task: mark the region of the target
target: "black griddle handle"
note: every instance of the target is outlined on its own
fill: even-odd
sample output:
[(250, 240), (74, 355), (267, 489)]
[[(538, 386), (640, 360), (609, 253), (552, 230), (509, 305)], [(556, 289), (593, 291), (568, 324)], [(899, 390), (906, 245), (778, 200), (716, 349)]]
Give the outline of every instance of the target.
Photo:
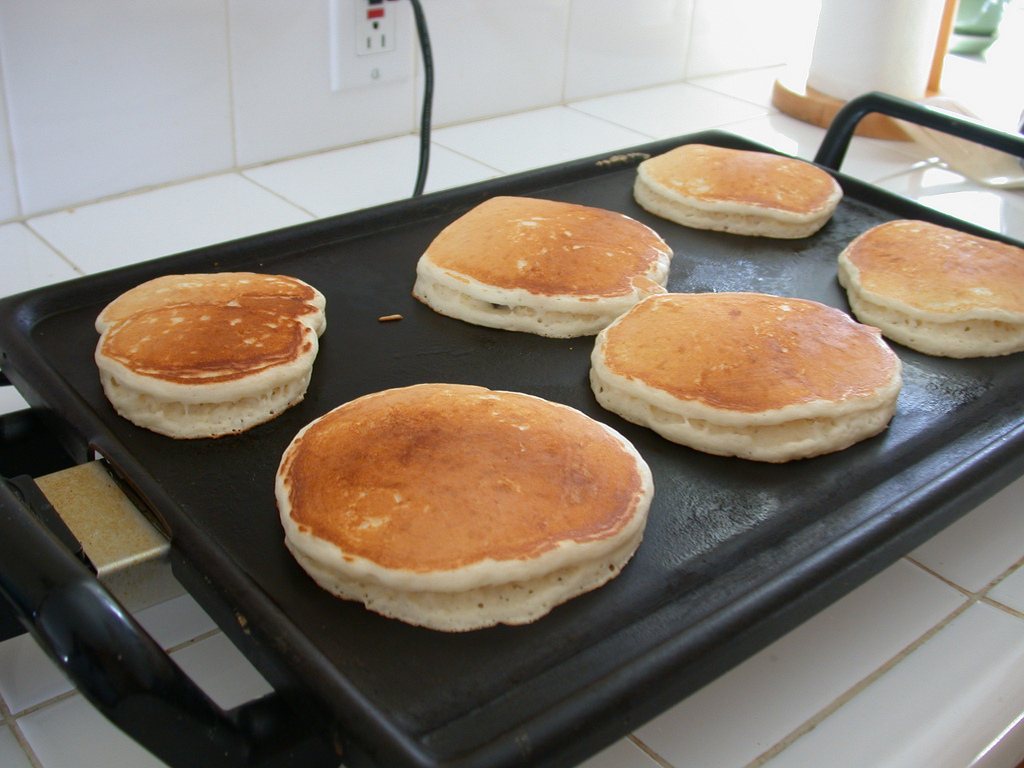
[(1019, 134), (990, 127), (979, 121), (929, 106), (879, 92), (870, 92), (850, 100), (836, 113), (827, 130), (815, 158), (815, 163), (839, 171), (857, 126), (861, 119), (872, 113), (878, 113), (963, 138), (1024, 159), (1024, 137)]
[(337, 768), (341, 757), (309, 732), (276, 692), (226, 712), (213, 702), (174, 662), (95, 577), (92, 571), (69, 551), (51, 531), (42, 524), (25, 501), (23, 490), (0, 476), (0, 592), (11, 603), (21, 623), (89, 701), (126, 734), (173, 768), (197, 766), (228, 768), (300, 765), (304, 768)]

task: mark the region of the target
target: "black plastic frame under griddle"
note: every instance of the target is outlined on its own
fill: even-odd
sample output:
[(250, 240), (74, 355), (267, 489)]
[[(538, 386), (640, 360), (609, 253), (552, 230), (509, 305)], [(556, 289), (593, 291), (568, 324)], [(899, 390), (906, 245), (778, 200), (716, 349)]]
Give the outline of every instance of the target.
[[(592, 339), (558, 340), (481, 328), (440, 316), (410, 296), (416, 258), (440, 229), (473, 206), (497, 194), (539, 196), (622, 211), (656, 228), (676, 251), (668, 288), (674, 291), (750, 290), (806, 298), (848, 309), (835, 277), (835, 258), (846, 242), (869, 227), (893, 218), (918, 218), (1004, 240), (1008, 239), (837, 173), (846, 195), (832, 220), (814, 236), (789, 242), (689, 229), (652, 216), (637, 206), (630, 193), (637, 163), (686, 142), (771, 151), (725, 132), (711, 131), (460, 188), (160, 259), (31, 292), (0, 302), (0, 366), (80, 461), (99, 452), (168, 533), (177, 576), (277, 690), (257, 711), (306, 737), (310, 730), (343, 747), (346, 765), (388, 768), (562, 768), (576, 764), (703, 686), (869, 578), (1024, 473), (1024, 354), (965, 360), (934, 358), (896, 346), (904, 365), (904, 388), (889, 430), (839, 453), (777, 466), (713, 456), (675, 445), (598, 407), (587, 384)], [(643, 544), (620, 577), (530, 625), (448, 634), (409, 626), (332, 597), (315, 585), (287, 554), (273, 502), (273, 476), (282, 451), (300, 427), (342, 402), (371, 391), (429, 381), (449, 381), (522, 391), (571, 405), (619, 430), (635, 444), (653, 469), (656, 491)], [(135, 427), (117, 416), (103, 397), (92, 358), (95, 314), (113, 297), (144, 280), (167, 273), (242, 269), (286, 273), (310, 281), (327, 295), (329, 321), (306, 400), (271, 422), (230, 438), (176, 442)], [(0, 584), (30, 624), (58, 579), (30, 552), (3, 550)], [(233, 739), (251, 719), (217, 712), (200, 700), (196, 720)], [(175, 701), (163, 709), (187, 720), (194, 692), (168, 670)], [(989, 145), (1006, 137), (957, 123), (953, 129)], [(189, 765), (190, 744), (184, 743), (160, 755), (171, 764)], [(259, 765), (269, 750), (240, 750), (235, 765)], [(855, 108), (885, 112), (891, 101), (873, 94)], [(8, 533), (6, 520), (22, 513), (15, 509), (0, 519), (0, 540)], [(1024, 139), (1002, 145), (1024, 157)], [(840, 160), (852, 133), (838, 132)], [(82, 569), (58, 567), (73, 582)], [(397, 313), (403, 320), (384, 323), (377, 318)]]

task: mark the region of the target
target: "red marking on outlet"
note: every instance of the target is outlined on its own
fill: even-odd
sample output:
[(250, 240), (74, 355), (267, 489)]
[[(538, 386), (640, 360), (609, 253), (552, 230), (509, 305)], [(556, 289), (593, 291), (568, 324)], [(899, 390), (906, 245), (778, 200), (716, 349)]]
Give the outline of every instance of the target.
[(367, 10), (367, 18), (369, 19), (380, 18), (384, 17), (385, 13), (384, 8), (371, 8)]

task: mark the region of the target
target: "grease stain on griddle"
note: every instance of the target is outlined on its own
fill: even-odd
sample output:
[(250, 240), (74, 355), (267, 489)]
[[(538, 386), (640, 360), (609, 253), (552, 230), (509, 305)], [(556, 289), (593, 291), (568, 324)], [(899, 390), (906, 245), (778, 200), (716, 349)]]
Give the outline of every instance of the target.
[(699, 482), (688, 488), (676, 490), (670, 503), (664, 506), (672, 512), (657, 522), (658, 533), (673, 543), (668, 548), (678, 560), (684, 561), (712, 551), (727, 541), (749, 531), (778, 514), (783, 505), (777, 493), (772, 489), (747, 486), (725, 488)]
[(737, 259), (724, 270), (720, 265), (708, 264), (697, 264), (687, 275), (684, 281), (673, 280), (673, 289), (693, 293), (746, 292), (750, 291), (780, 295), (788, 294), (793, 281), (787, 274), (773, 274), (767, 271), (763, 263), (741, 259)]
[(904, 359), (903, 372), (903, 388), (900, 395), (900, 410), (921, 411), (932, 413), (950, 413), (982, 398), (994, 385), (989, 376), (981, 376), (976, 369), (970, 372), (939, 368), (932, 362), (925, 366)]

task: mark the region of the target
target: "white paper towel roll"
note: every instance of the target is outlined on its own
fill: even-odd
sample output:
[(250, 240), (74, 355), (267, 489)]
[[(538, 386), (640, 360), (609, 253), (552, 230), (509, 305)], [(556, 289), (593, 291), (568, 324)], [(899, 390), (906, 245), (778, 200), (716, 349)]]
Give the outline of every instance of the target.
[(941, 25), (945, 0), (823, 0), (807, 80), (808, 87), (841, 100), (848, 100), (869, 91), (881, 91), (908, 99), (918, 99), (925, 96), (930, 72)]

